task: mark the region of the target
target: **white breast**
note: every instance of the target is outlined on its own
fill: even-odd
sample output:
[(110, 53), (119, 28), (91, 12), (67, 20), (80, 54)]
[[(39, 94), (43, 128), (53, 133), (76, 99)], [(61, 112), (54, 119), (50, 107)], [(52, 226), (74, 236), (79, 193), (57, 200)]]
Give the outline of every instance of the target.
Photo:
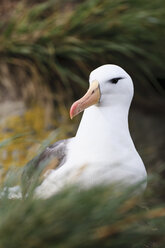
[[(93, 106), (85, 111), (85, 112), (78, 130), (76, 137), (72, 139), (68, 146), (68, 155), (65, 164), (57, 170), (52, 172), (45, 180), (39, 188), (39, 192), (43, 195), (52, 194), (58, 191), (62, 187), (67, 184), (75, 183), (79, 183), (85, 187), (89, 187), (100, 183), (104, 183), (108, 184), (113, 183), (131, 185), (146, 179), (146, 171), (143, 163), (135, 148), (128, 129), (127, 112), (121, 115), (119, 110), (113, 110), (108, 115), (104, 113), (108, 109), (103, 109)], [(115, 119), (111, 119), (112, 116), (115, 117)], [(144, 183), (142, 187), (146, 187)], [(113, 111), (115, 111), (115, 116), (113, 112)]]

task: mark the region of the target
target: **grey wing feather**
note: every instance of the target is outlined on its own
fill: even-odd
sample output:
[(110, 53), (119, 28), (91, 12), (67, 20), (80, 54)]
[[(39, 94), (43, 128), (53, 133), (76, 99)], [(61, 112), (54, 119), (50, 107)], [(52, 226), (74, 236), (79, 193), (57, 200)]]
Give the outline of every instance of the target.
[(65, 140), (62, 140), (58, 141), (55, 143), (46, 148), (40, 155), (37, 162), (35, 166), (37, 167), (42, 163), (47, 160), (53, 159), (53, 158), (59, 161), (59, 162), (56, 167), (58, 167), (64, 164), (66, 158), (67, 152), (67, 144), (69, 140), (69, 139)]
[(36, 180), (36, 174), (40, 176), (44, 176), (42, 175), (45, 174), (47, 170), (54, 169), (56, 169), (63, 165), (65, 162), (67, 154), (67, 145), (71, 139), (64, 139), (66, 140), (61, 140), (53, 144), (46, 148), (43, 152), (27, 163), (27, 164), (24, 168), (22, 176), (22, 183), (24, 190), (25, 193), (32, 181)]

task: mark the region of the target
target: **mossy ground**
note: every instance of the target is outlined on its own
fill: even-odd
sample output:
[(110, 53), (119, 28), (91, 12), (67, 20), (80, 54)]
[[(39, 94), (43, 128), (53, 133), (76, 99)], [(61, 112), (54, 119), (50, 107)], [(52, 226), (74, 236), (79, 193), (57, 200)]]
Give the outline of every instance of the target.
[(68, 112), (66, 108), (61, 106), (60, 110), (58, 109), (59, 116), (54, 116), (49, 122), (49, 126), (45, 126), (45, 121), (46, 111), (42, 106), (36, 105), (26, 110), (22, 114), (14, 115), (6, 117), (0, 125), (0, 141), (2, 142), (16, 136), (11, 142), (7, 142), (5, 146), (1, 147), (0, 150), (1, 165), (5, 170), (12, 166), (19, 166), (19, 167), (23, 166), (37, 154), (43, 141), (51, 137), (51, 133), (56, 130), (60, 127), (60, 131), (55, 139), (56, 140), (51, 140), (51, 143), (56, 141), (60, 139), (66, 138), (74, 132), (74, 128), (75, 126), (74, 122), (70, 126), (69, 116)]

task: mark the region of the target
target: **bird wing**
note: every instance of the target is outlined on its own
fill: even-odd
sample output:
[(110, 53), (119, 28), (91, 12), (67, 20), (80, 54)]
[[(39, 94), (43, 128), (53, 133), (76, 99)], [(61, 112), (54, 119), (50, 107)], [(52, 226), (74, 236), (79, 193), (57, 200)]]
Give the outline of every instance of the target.
[(53, 169), (57, 169), (60, 167), (64, 164), (66, 160), (67, 150), (67, 146), (68, 144), (71, 139), (64, 139), (66, 140), (61, 140), (53, 144), (48, 147), (41, 153), (27, 163), (23, 170), (22, 177), (22, 184), (24, 193), (26, 193), (28, 188), (32, 183), (33, 182), (37, 180), (40, 184), (43, 180), (47, 172)]

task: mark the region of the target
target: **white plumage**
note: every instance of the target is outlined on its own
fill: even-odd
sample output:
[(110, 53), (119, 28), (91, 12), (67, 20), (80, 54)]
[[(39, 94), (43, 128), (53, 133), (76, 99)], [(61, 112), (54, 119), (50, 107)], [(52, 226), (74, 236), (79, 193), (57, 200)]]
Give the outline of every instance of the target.
[[(133, 96), (133, 85), (131, 77), (119, 66), (108, 64), (110, 65), (104, 65), (91, 72), (89, 80), (90, 88), (87, 94), (73, 105), (71, 109), (71, 118), (85, 109), (76, 136), (67, 142), (66, 153), (66, 159), (64, 164), (56, 170), (52, 170), (50, 174), (46, 177), (42, 184), (36, 189), (36, 195), (40, 197), (46, 198), (59, 191), (64, 185), (75, 183), (79, 183), (83, 187), (89, 187), (101, 183), (117, 183), (121, 185), (131, 185), (147, 179), (146, 178), (146, 171), (142, 160), (137, 152), (130, 135), (128, 124), (128, 115), (129, 109)], [(145, 182), (142, 186), (145, 187)]]

